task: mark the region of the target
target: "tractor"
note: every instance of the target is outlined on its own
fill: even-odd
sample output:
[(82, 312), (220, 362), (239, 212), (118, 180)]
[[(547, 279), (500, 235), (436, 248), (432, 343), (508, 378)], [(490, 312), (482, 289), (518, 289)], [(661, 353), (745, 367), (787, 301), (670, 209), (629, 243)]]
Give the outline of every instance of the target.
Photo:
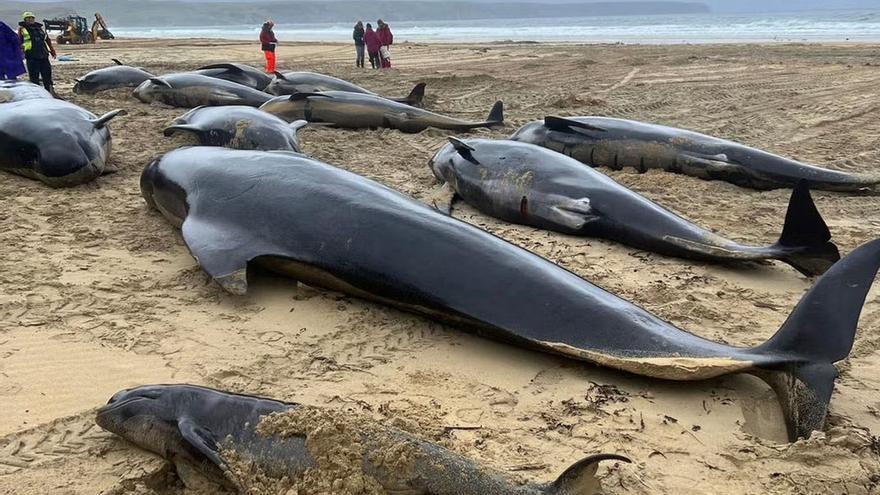
[(99, 13), (95, 13), (95, 20), (89, 29), (87, 18), (77, 15), (70, 15), (66, 18), (44, 19), (43, 23), (47, 32), (51, 32), (55, 31), (60, 32), (55, 41), (60, 45), (65, 44), (77, 44), (94, 43), (99, 39), (107, 40), (116, 38), (109, 30), (103, 16)]

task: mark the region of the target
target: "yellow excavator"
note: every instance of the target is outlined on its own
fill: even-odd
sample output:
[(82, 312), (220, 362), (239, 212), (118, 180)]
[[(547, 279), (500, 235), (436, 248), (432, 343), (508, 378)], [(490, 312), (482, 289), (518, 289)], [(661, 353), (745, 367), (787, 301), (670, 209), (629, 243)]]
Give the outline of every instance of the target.
[(60, 32), (56, 39), (57, 44), (78, 44), (95, 43), (99, 39), (105, 40), (114, 39), (114, 35), (110, 32), (104, 19), (100, 13), (95, 13), (95, 19), (89, 29), (87, 18), (77, 15), (71, 15), (65, 18), (44, 19), (43, 23), (47, 32)]

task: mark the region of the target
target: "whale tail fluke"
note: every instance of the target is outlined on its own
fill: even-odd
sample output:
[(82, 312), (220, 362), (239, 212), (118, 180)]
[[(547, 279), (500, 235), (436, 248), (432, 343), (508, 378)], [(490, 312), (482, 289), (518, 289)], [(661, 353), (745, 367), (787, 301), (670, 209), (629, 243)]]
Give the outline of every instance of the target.
[(554, 495), (586, 495), (596, 493), (599, 487), (599, 481), (596, 475), (599, 463), (603, 461), (619, 461), (627, 463), (633, 462), (624, 456), (613, 454), (597, 454), (585, 458), (573, 464), (569, 467), (551, 484), (543, 492)]
[(401, 100), (402, 104), (403, 102), (412, 106), (419, 106), (422, 104), (425, 94), (426, 83), (420, 82), (413, 88), (407, 97)]
[(776, 391), (780, 398), (792, 439), (809, 436), (811, 432), (823, 426), (837, 371), (833, 364), (847, 357), (853, 345), (861, 309), (880, 266), (880, 239), (862, 245), (829, 269), (804, 296), (775, 335), (753, 350), (772, 358), (768, 364), (757, 364), (760, 368), (755, 374), (765, 379)]
[(490, 124), (490, 127), (502, 127), (504, 124), (504, 106), (502, 101), (498, 99), (493, 106), (487, 118), (487, 123)]
[(779, 258), (807, 276), (814, 276), (821, 275), (840, 259), (838, 248), (831, 240), (831, 233), (813, 201), (806, 180), (802, 180), (794, 187), (790, 200), (781, 237), (774, 247), (780, 249), (784, 254)]

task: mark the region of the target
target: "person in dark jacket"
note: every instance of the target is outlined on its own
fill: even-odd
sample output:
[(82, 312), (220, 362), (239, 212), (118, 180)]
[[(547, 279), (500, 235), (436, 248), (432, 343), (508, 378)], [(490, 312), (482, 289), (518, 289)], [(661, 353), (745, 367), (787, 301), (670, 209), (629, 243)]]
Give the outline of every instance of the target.
[(367, 22), (364, 38), (365, 43), (371, 64), (373, 69), (379, 69), (381, 66), (381, 62), (379, 54), (381, 46), (377, 33), (373, 29), (371, 24)]
[(21, 41), (19, 35), (11, 28), (6, 24), (0, 21), (0, 80), (13, 80), (27, 72), (22, 61), (24, 57), (21, 50)]
[(356, 49), (356, 67), (363, 68), (365, 59), (365, 44), (364, 40), (365, 30), (362, 21), (358, 21), (356, 25), (354, 26), (353, 37)]
[(381, 46), (379, 52), (382, 68), (391, 68), (391, 60), (390, 47), (393, 43), (393, 35), (388, 25), (380, 18), (377, 22), (377, 28), (376, 32)]
[(35, 15), (29, 11), (22, 14), (23, 21), (19, 22), (19, 36), (22, 50), (25, 56), (30, 81), (35, 84), (42, 84), (53, 96), (58, 97), (55, 92), (52, 76), (52, 68), (48, 57), (57, 58), (52, 42), (41, 24), (35, 21)]
[(278, 41), (273, 31), (274, 23), (272, 20), (268, 20), (263, 24), (260, 36), (261, 48), (264, 53), (266, 60), (266, 72), (271, 74), (276, 71), (276, 58), (275, 53), (276, 45)]

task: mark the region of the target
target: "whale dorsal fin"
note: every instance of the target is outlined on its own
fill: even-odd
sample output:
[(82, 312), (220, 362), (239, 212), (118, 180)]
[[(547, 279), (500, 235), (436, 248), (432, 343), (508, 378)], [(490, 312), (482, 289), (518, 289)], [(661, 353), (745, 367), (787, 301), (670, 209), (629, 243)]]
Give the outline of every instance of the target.
[(158, 77), (152, 77), (148, 79), (154, 84), (162, 86), (165, 86), (169, 88), (173, 88), (172, 85), (163, 79)]
[(220, 69), (224, 69), (228, 70), (232, 72), (243, 72), (243, 69), (239, 66), (234, 64), (228, 63), (220, 63), (218, 64), (213, 64), (201, 67), (196, 70)]
[(286, 78), (284, 74), (278, 71), (274, 71), (274, 73), (273, 73), (275, 77), (282, 80), (286, 80)]
[(304, 100), (310, 97), (317, 97), (332, 98), (332, 96), (323, 93), (317, 92), (302, 92), (298, 93), (290, 94), (289, 101), (297, 101)]
[(584, 495), (596, 493), (599, 486), (599, 481), (596, 476), (599, 463), (603, 461), (610, 460), (620, 461), (628, 463), (632, 461), (624, 456), (613, 454), (599, 454), (587, 457), (575, 463), (565, 470), (550, 487), (547, 493), (558, 495)]
[(112, 58), (111, 61), (113, 61), (115, 64), (120, 66), (125, 65), (124, 63), (119, 60), (115, 58)]
[(549, 129), (562, 132), (568, 132), (573, 131), (577, 132), (584, 131), (589, 131), (606, 132), (606, 129), (593, 125), (580, 122), (575, 120), (552, 116), (546, 116), (544, 119), (544, 125)]

